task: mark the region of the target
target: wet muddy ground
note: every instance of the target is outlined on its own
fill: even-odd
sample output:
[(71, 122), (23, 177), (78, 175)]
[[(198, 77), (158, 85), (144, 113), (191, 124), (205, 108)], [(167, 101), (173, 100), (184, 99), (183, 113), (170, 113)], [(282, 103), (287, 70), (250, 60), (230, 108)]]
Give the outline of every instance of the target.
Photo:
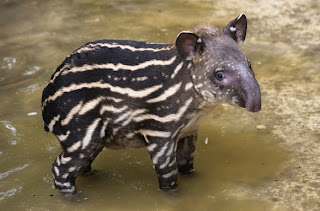
[[(218, 1), (129, 1), (96, 1), (86, 0), (64, 1), (15, 1), (7, 0), (0, 3), (0, 208), (4, 210), (53, 210), (60, 209), (159, 210), (320, 210), (320, 204), (320, 25), (320, 1), (307, 0), (302, 2), (285, 0), (239, 2), (234, 0)], [(105, 149), (92, 165), (96, 171), (91, 175), (78, 177), (77, 182), (79, 193), (73, 196), (62, 196), (52, 187), (51, 164), (60, 151), (59, 144), (53, 135), (44, 133), (40, 110), (41, 92), (54, 70), (66, 56), (85, 42), (104, 38), (142, 40), (152, 42), (173, 43), (178, 32), (191, 28), (200, 23), (213, 24), (220, 29), (244, 11), (249, 20), (247, 38), (241, 48), (250, 59), (262, 92), (262, 111), (254, 114), (247, 112), (243, 109), (229, 106), (218, 106), (201, 125), (195, 158), (195, 172), (192, 176), (179, 175), (179, 191), (171, 193), (161, 192), (146, 149), (113, 151)]]

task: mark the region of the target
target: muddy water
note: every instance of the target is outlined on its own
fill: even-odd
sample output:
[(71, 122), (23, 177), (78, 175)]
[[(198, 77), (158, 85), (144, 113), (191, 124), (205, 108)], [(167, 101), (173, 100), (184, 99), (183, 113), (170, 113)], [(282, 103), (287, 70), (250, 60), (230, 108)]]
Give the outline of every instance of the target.
[[(8, 0), (0, 2), (0, 184), (0, 210), (54, 210), (58, 209), (133, 210), (211, 210), (215, 209), (234, 210), (307, 209), (316, 209), (320, 207), (319, 160), (320, 91), (319, 46), (319, 4), (315, 1), (296, 2), (292, 1), (263, 1), (238, 5), (237, 1), (133, 1), (127, 0), (115, 1), (94, 1), (86, 0), (64, 1), (15, 1)], [(87, 176), (79, 176), (77, 180), (78, 195), (62, 196), (52, 186), (51, 163), (60, 152), (60, 146), (53, 135), (44, 133), (40, 112), (40, 102), (42, 90), (54, 70), (67, 55), (85, 42), (98, 39), (128, 39), (167, 43), (173, 42), (179, 31), (188, 29), (199, 23), (215, 24), (221, 29), (241, 12), (246, 12), (249, 19), (247, 39), (242, 48), (251, 61), (262, 90), (263, 110), (257, 114), (248, 113), (243, 109), (220, 105), (200, 127), (195, 160), (196, 172), (192, 175), (179, 175), (179, 191), (169, 193), (161, 192), (146, 149), (113, 151), (104, 150), (93, 164), (94, 172)]]

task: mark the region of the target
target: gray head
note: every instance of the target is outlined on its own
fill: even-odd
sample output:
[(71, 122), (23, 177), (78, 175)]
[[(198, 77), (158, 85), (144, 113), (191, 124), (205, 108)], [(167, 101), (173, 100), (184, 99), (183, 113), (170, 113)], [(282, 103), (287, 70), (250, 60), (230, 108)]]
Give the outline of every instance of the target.
[(223, 32), (219, 32), (217, 28), (203, 25), (198, 26), (191, 30), (182, 32), (178, 35), (176, 42), (176, 48), (183, 59), (190, 61), (190, 69), (194, 85), (200, 95), (208, 102), (217, 102), (234, 103), (246, 108), (248, 111), (255, 112), (259, 111), (261, 107), (260, 89), (253, 72), (250, 62), (242, 52), (238, 46), (243, 43), (245, 39), (247, 27), (246, 15), (242, 14), (232, 21), (224, 28)]

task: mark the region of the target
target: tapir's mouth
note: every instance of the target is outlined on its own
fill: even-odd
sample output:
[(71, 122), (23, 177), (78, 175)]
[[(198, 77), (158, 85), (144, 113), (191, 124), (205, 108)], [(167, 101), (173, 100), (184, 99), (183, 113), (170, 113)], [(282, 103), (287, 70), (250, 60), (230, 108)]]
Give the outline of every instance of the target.
[(236, 96), (232, 97), (232, 102), (237, 105), (244, 108), (248, 111), (253, 112), (257, 112), (261, 110), (261, 105), (260, 98), (255, 100), (249, 99), (243, 99), (243, 98), (239, 96)]
[(233, 103), (241, 107), (245, 108), (245, 101), (239, 96), (233, 96), (232, 99), (232, 103)]

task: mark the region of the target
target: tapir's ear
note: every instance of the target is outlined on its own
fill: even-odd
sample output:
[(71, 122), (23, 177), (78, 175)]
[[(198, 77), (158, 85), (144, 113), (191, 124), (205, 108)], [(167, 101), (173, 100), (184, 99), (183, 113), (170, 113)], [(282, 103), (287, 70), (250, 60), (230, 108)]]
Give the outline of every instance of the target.
[(176, 47), (179, 53), (183, 59), (188, 60), (192, 60), (199, 49), (199, 47), (202, 41), (201, 38), (192, 32), (188, 31), (182, 31), (182, 32), (178, 34), (176, 41)]
[(239, 45), (243, 43), (245, 39), (246, 35), (247, 27), (247, 19), (245, 15), (245, 14), (242, 13), (241, 15), (232, 21), (224, 28), (223, 33), (228, 36), (229, 36), (235, 40)]

